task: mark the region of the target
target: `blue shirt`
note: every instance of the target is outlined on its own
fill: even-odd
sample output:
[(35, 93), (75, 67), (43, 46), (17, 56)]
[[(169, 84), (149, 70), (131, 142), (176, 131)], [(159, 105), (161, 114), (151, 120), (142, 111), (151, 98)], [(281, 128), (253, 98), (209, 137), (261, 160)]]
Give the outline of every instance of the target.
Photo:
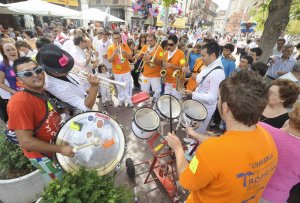
[(291, 71), (294, 65), (296, 64), (297, 60), (295, 58), (291, 57), (289, 59), (285, 60), (282, 59), (282, 56), (277, 56), (279, 55), (275, 56), (275, 62), (269, 67), (267, 72), (266, 75), (272, 78), (277, 79), (280, 75), (277, 74), (278, 71), (282, 71), (287, 73), (287, 72)]
[(235, 61), (228, 59), (227, 59), (223, 56), (221, 56), (222, 66), (223, 64), (225, 74), (225, 78), (229, 77), (234, 70), (235, 70), (236, 66)]
[(191, 52), (189, 56), (189, 67), (190, 71), (193, 71), (194, 66), (197, 59), (200, 58), (201, 54), (199, 53), (196, 54), (196, 53)]

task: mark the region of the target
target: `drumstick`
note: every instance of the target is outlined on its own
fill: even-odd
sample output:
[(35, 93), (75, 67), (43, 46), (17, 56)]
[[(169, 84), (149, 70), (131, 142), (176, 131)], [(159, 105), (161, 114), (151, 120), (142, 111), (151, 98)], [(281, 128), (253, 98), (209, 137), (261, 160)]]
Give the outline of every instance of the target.
[(170, 131), (172, 134), (172, 103), (171, 98), (172, 100), (171, 95), (170, 93), (169, 103), (170, 101)]
[(81, 145), (80, 146), (76, 146), (73, 148), (73, 152), (76, 153), (77, 153), (77, 151), (86, 147), (91, 146), (97, 146), (101, 143), (100, 142), (99, 138), (94, 138), (92, 142)]

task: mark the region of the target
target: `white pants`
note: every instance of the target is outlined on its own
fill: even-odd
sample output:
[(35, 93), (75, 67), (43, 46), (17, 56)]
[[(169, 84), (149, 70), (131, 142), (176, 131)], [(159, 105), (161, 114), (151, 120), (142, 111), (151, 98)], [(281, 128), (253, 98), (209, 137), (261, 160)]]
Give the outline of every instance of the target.
[(170, 94), (176, 98), (180, 101), (182, 100), (182, 94), (176, 90), (177, 89), (172, 86), (174, 85), (170, 83), (166, 83), (165, 86), (165, 88), (164, 93), (166, 94)]
[(159, 98), (161, 91), (161, 78), (159, 77), (152, 78), (148, 77), (142, 75), (141, 77), (142, 79), (141, 86), (141, 90), (146, 92), (149, 93), (150, 89), (151, 86), (152, 90), (153, 92), (154, 90), (154, 96), (155, 98)]
[(122, 74), (114, 74), (115, 80), (121, 82), (125, 82), (126, 84), (126, 88), (121, 87), (120, 85), (116, 85), (118, 93), (118, 98), (119, 102), (127, 102), (131, 103), (132, 93), (133, 82), (132, 80), (131, 73), (129, 72)]
[(201, 134), (205, 134), (208, 126), (216, 109), (216, 106), (205, 106), (207, 109), (208, 114), (206, 118), (203, 122), (201, 122), (200, 126), (195, 131)]
[(110, 89), (106, 87), (102, 87), (101, 85), (100, 89), (100, 92), (102, 100), (102, 104), (103, 103), (107, 101), (110, 101), (111, 100), (111, 96)]

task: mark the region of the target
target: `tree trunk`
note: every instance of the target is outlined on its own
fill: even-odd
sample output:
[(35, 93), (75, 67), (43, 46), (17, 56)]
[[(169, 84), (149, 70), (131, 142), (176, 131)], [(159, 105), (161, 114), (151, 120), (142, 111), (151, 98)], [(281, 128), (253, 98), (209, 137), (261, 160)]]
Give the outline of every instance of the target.
[(267, 63), (268, 59), (272, 54), (272, 50), (277, 40), (282, 32), (286, 27), (289, 21), (289, 13), (292, 0), (272, 0), (270, 3), (268, 17), (264, 25), (264, 29), (263, 33), (261, 37), (260, 47), (262, 48), (263, 52), (262, 56), (259, 59), (259, 61)]

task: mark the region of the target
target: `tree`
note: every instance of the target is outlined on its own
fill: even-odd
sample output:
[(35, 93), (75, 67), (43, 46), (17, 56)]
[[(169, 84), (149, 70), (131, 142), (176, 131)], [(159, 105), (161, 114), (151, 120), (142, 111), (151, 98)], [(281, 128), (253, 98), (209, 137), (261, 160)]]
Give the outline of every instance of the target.
[(262, 57), (261, 55), (260, 60), (261, 61), (266, 63), (269, 57), (272, 53), (272, 48), (273, 50), (274, 45), (281, 34), (283, 30), (284, 31), (288, 24), (289, 20), (289, 15), (290, 9), (292, 2), (292, 0), (271, 0), (269, 7), (269, 10), (267, 19), (264, 25), (264, 29), (263, 33), (261, 37), (261, 47), (263, 51)]

